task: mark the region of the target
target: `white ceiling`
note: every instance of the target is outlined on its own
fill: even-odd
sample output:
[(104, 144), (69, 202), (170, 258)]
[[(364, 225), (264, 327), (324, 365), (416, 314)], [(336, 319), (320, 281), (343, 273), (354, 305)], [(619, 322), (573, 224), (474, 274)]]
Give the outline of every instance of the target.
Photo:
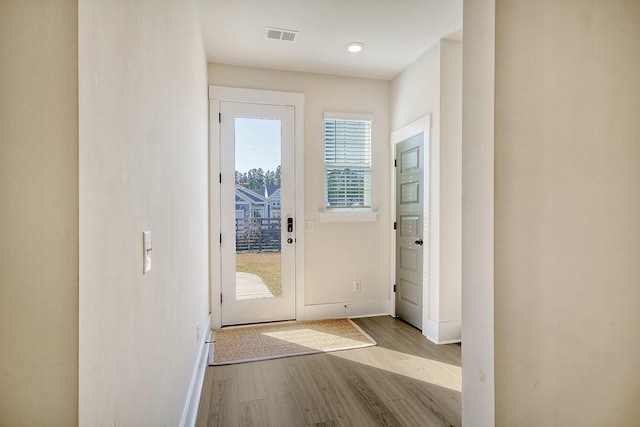
[[(442, 37), (460, 39), (462, 24), (462, 0), (200, 0), (200, 16), (207, 56), (210, 62), (273, 69), (288, 70), (373, 78), (391, 79), (410, 64), (426, 50)], [(264, 32), (266, 26), (299, 31), (294, 42), (265, 39)], [(366, 48), (359, 54), (348, 54), (344, 45), (354, 41), (363, 42)]]

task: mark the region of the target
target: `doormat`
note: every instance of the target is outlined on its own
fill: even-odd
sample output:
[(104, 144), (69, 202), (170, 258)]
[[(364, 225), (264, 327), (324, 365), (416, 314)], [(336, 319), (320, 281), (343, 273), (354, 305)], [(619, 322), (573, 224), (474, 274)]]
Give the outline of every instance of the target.
[(316, 321), (276, 323), (261, 325), (226, 328), (213, 332), (209, 356), (209, 365), (223, 365), (287, 357), (291, 356), (320, 353), (374, 346), (376, 342), (358, 326), (349, 319), (331, 319)]

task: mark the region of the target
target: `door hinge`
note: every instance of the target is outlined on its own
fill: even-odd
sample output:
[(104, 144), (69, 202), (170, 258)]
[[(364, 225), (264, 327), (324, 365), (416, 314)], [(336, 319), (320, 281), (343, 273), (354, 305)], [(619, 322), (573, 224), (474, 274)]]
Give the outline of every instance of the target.
[(396, 230), (397, 230), (397, 222), (394, 222), (393, 225), (393, 229)]
[(222, 175), (220, 172), (219, 177), (219, 183), (222, 183)]
[(219, 123), (221, 123), (221, 115), (220, 111), (218, 115)]
[(394, 167), (397, 167), (397, 159), (394, 159)]
[(220, 244), (222, 244), (222, 236), (221, 232), (219, 238)]
[(220, 297), (220, 302), (222, 305), (223, 300), (223, 296), (221, 292)]
[(393, 286), (393, 291), (394, 293), (397, 292), (397, 286), (395, 283)]

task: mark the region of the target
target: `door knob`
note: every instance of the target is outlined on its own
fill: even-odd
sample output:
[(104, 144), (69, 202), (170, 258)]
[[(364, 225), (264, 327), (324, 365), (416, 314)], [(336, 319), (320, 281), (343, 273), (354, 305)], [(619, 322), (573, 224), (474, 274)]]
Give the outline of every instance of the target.
[(422, 246), (423, 244), (423, 240), (421, 239), (419, 239), (415, 241), (415, 244), (418, 245)]

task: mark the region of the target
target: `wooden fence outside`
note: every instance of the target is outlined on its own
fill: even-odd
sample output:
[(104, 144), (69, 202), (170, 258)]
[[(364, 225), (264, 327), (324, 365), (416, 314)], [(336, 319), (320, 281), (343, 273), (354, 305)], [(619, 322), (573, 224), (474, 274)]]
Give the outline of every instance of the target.
[(281, 218), (248, 218), (244, 219), (235, 219), (236, 235), (236, 252), (250, 252), (277, 251), (281, 250)]

